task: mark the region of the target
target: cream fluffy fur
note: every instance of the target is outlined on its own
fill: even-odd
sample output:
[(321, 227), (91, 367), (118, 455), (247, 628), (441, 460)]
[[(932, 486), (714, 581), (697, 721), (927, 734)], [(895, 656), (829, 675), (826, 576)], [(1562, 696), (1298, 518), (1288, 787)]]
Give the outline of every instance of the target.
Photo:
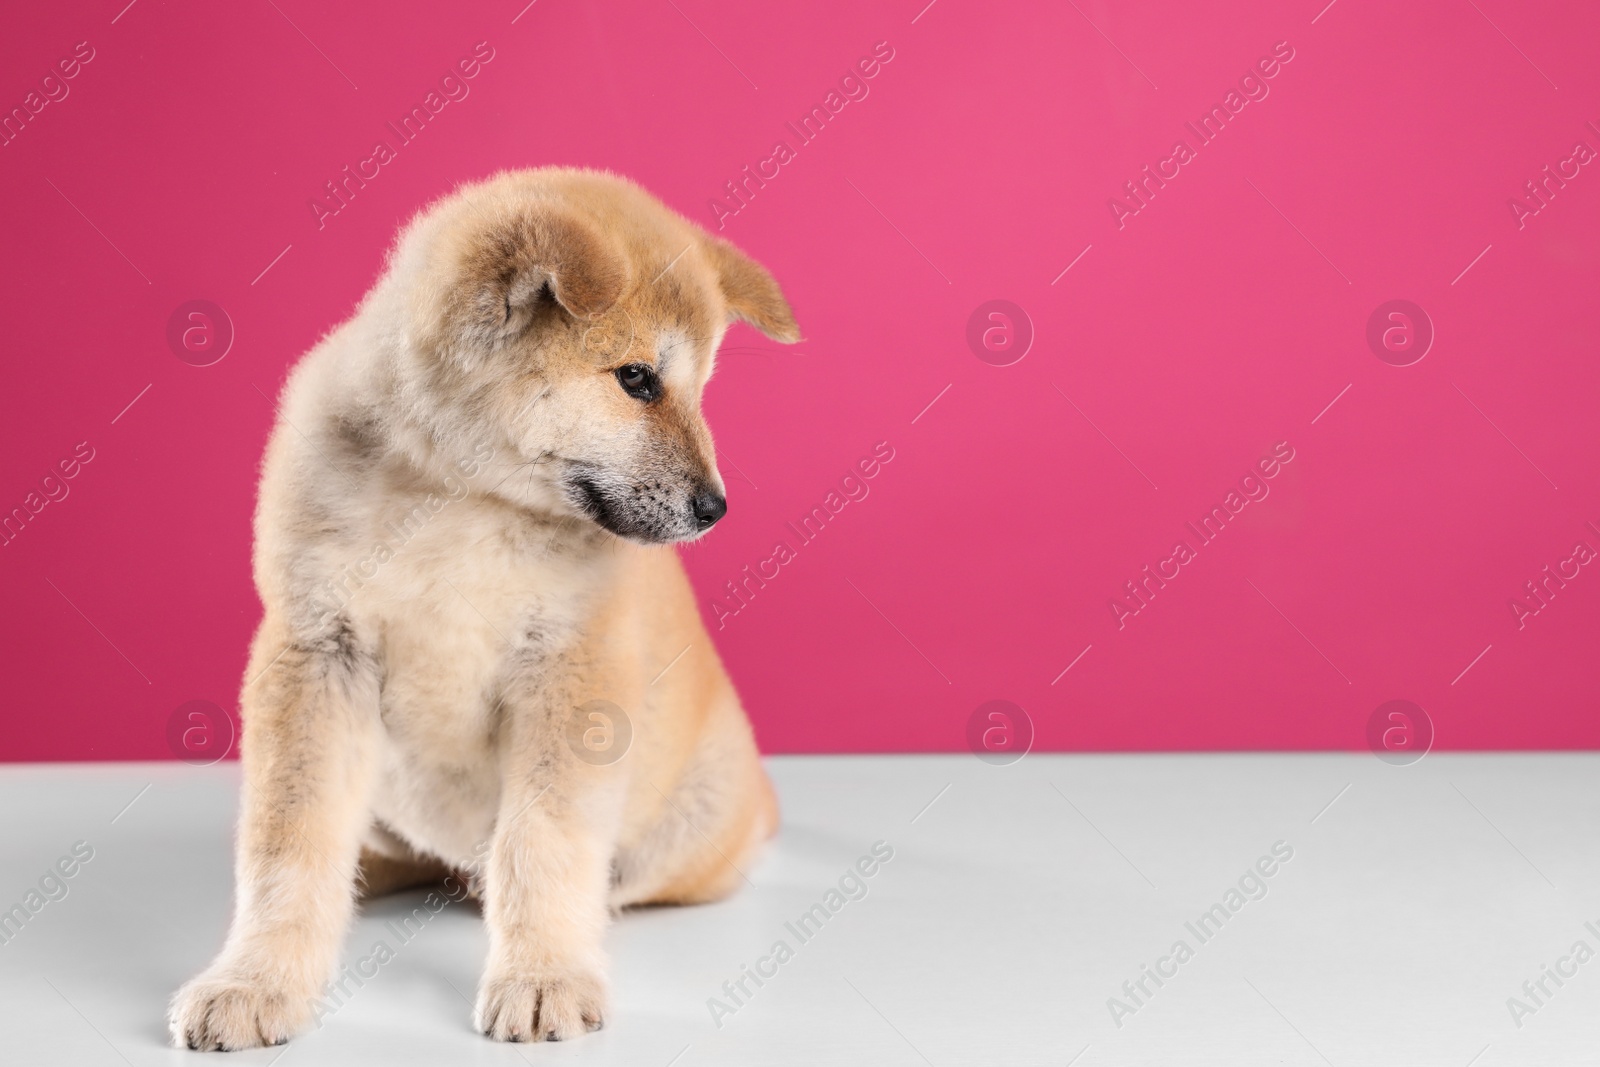
[[(699, 535), (723, 488), (698, 403), (724, 330), (737, 318), (784, 342), (798, 339), (788, 304), (766, 271), (620, 178), (587, 171), (543, 170), (504, 174), (432, 205), (401, 234), (384, 275), (350, 320), (330, 333), (292, 372), (266, 454), (256, 519), (255, 578), (265, 609), (241, 693), (243, 778), (233, 925), (218, 959), (174, 996), (168, 1021), (176, 1045), (229, 1050), (282, 1042), (305, 1025), (336, 961), (362, 877), (394, 884), (449, 868), (470, 871), (483, 903), (491, 950), (476, 1004), (475, 1025), (498, 1040), (570, 1039), (600, 1025), (607, 1005), (602, 935), (611, 909), (637, 903), (710, 901), (732, 891), (751, 852), (776, 828), (776, 805), (742, 708), (700, 620), (672, 543)], [(632, 744), (614, 763), (581, 758), (582, 705), (600, 698), (624, 709)], [(641, 400), (622, 381), (655, 383)]]

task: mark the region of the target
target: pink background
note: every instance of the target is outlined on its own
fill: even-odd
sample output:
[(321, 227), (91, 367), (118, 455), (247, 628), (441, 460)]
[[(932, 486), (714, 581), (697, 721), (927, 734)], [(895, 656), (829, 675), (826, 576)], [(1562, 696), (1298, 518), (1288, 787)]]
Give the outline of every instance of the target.
[[(0, 396), (0, 509), (16, 508), (81, 440), (95, 457), (0, 553), (6, 718), (0, 757), (13, 760), (167, 758), (167, 717), (193, 698), (233, 708), (257, 605), (247, 570), (255, 472), (285, 369), (366, 292), (396, 227), (427, 200), (496, 169), (556, 163), (614, 168), (713, 228), (712, 197), (783, 138), (797, 154), (721, 231), (772, 268), (793, 300), (807, 342), (786, 351), (741, 328), (732, 335), (707, 401), (730, 491), (730, 518), (686, 557), (709, 621), (723, 584), (754, 564), (880, 440), (895, 459), (715, 635), (768, 751), (962, 750), (972, 709), (1000, 697), (1029, 710), (1041, 749), (1360, 749), (1373, 708), (1399, 697), (1428, 709), (1441, 749), (1595, 747), (1600, 567), (1583, 567), (1521, 630), (1509, 601), (1581, 541), (1600, 549), (1596, 429), (1600, 166), (1586, 166), (1520, 227), (1507, 201), (1583, 142), (1600, 149), (1600, 9), (1582, 4), (1300, 2), (981, 4), (963, 0), (757, 5), (702, 1), (323, 4), (112, 1), (28, 7), (0, 42), (0, 106), (15, 107), (83, 39), (95, 56), (0, 154), (8, 388)], [(1296, 452), (1269, 488), (1121, 629), (1109, 603), (1179, 538), (1280, 440)], [(1120, 229), (1107, 202), (1178, 139), (1280, 40), (1294, 50), (1268, 88)], [(320, 230), (310, 203), (480, 40), (495, 59)], [(1392, 298), (1420, 304), (1438, 334), (1425, 359), (1404, 368), (1381, 362), (1365, 342), (1367, 317)], [(220, 363), (197, 369), (168, 350), (167, 317), (191, 298), (222, 305), (238, 336)], [(1036, 337), (1020, 363), (992, 367), (967, 347), (968, 316), (992, 298), (1022, 306)], [(881, 40), (894, 56), (810, 145), (786, 130)]]

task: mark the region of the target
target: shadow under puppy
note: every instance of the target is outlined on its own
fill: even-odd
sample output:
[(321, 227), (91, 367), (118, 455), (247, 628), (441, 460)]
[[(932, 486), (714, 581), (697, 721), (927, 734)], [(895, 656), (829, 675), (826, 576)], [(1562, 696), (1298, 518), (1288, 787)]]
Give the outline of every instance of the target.
[(424, 880), (447, 867), (472, 871), (491, 946), (475, 1009), (476, 1027), (498, 1040), (569, 1039), (601, 1025), (607, 1000), (602, 934), (614, 907), (716, 900), (734, 889), (747, 858), (777, 827), (777, 806), (744, 712), (700, 619), (673, 543), (698, 538), (727, 510), (700, 399), (721, 340), (734, 319), (786, 343), (799, 339), (789, 305), (766, 270), (624, 180), (590, 170), (546, 169), (503, 174), (435, 203), (403, 230), (380, 280), (351, 319), (332, 331), (292, 371), (266, 453), (255, 522), (254, 576), (266, 613), (254, 640), (241, 699), (243, 777), (233, 922), (219, 958), (174, 995), (168, 1021), (177, 1046), (229, 1050), (282, 1042), (304, 1026), (335, 967), (363, 868), (373, 890)]

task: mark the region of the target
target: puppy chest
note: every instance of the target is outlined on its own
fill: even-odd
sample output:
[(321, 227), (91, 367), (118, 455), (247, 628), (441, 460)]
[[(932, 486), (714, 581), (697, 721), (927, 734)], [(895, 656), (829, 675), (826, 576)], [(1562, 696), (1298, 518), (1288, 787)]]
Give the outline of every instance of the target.
[(442, 514), (391, 555), (376, 578), (351, 602), (362, 630), (375, 635), (382, 679), (383, 721), (392, 743), (412, 751), (414, 761), (435, 754), (451, 762), (479, 760), (492, 750), (497, 723), (496, 705), (507, 684), (519, 673), (540, 670), (577, 629), (571, 605), (578, 595), (555, 565), (533, 557), (463, 501), (456, 515)]

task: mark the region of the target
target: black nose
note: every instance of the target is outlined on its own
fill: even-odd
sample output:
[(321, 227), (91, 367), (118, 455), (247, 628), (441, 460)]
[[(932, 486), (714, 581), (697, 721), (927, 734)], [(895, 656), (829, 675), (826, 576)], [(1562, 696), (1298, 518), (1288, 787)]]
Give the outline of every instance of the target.
[(703, 530), (710, 527), (726, 514), (727, 504), (724, 497), (714, 492), (702, 492), (692, 499), (692, 510), (699, 529)]

